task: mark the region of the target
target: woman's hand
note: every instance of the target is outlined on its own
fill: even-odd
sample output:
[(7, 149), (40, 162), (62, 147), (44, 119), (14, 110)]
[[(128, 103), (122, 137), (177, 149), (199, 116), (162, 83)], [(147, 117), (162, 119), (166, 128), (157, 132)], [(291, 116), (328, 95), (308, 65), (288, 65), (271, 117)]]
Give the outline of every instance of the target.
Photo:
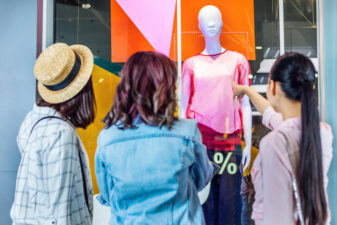
[(234, 89), (233, 98), (234, 99), (238, 98), (240, 101), (246, 93), (245, 92), (245, 88), (246, 86), (236, 84), (232, 79), (230, 80), (233, 88)]
[(267, 99), (254, 90), (252, 87), (248, 86), (244, 86), (236, 84), (232, 79), (231, 82), (234, 91), (233, 96), (234, 101), (237, 97), (240, 102), (244, 96), (247, 95), (250, 100), (259, 112), (263, 115), (265, 110), (269, 107), (271, 106)]

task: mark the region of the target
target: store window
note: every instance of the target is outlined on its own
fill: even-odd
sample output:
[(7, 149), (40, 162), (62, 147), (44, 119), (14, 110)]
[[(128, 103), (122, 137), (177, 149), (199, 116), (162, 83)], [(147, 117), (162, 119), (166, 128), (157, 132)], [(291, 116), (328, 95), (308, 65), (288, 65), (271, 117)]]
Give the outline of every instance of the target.
[[(129, 19), (127, 14), (122, 13), (124, 9), (116, 1), (98, 0), (55, 0), (54, 11), (54, 41), (72, 44), (78, 43), (86, 45), (92, 50), (95, 57), (95, 71), (103, 77), (98, 77), (94, 85), (97, 89), (96, 97), (103, 97), (98, 100), (100, 120), (112, 103), (110, 99), (113, 95), (113, 89), (118, 83), (118, 75), (123, 64), (132, 53), (141, 50), (154, 50), (155, 42), (151, 45), (149, 40), (145, 38), (146, 34)], [(248, 49), (246, 56), (249, 60), (251, 71), (252, 86), (264, 96), (268, 79), (268, 73), (274, 61), (280, 54), (280, 32), (285, 38), (285, 50), (300, 52), (311, 58), (315, 65), (317, 65), (317, 29), (316, 0), (284, 0), (284, 21), (285, 27), (283, 31), (279, 31), (279, 0), (254, 0), (252, 4), (255, 36), (249, 40), (255, 39), (254, 49)], [(202, 34), (196, 29), (192, 30), (191, 20), (197, 21), (197, 15), (190, 16), (188, 12), (189, 4), (197, 4), (196, 2), (182, 1), (182, 61), (191, 56), (194, 51), (199, 52), (198, 46), (191, 45), (188, 38), (194, 36), (192, 41), (199, 40), (203, 46)], [(99, 131), (104, 126), (98, 121), (87, 133), (80, 131), (88, 140), (85, 144), (89, 153), (93, 172), (93, 158), (96, 145), (95, 139)], [(253, 107), (253, 146), (258, 148), (259, 141), (268, 131), (262, 124), (262, 118)], [(174, 21), (166, 26), (172, 26), (172, 30), (168, 54), (172, 60), (178, 61), (178, 50), (177, 18), (175, 14)], [(239, 39), (239, 45), (245, 46), (246, 34), (242, 33), (227, 39), (235, 44)], [(104, 85), (103, 80), (108, 80), (110, 85)], [(97, 185), (94, 192), (98, 192)], [(106, 73), (106, 76), (101, 75)]]
[(285, 0), (285, 7), (284, 11), (285, 15), (285, 48), (287, 52), (292, 51), (300, 52), (301, 53), (312, 59), (317, 58), (317, 29), (316, 0)]
[[(268, 79), (268, 74), (271, 66), (275, 60), (280, 54), (280, 42), (279, 19), (279, 9), (278, 0), (274, 0), (270, 1), (266, 0), (256, 0), (254, 3), (255, 29), (256, 55), (256, 60), (250, 60), (251, 71), (252, 75), (252, 84), (258, 92), (265, 96), (265, 92)], [(258, 149), (260, 139), (269, 131), (262, 125), (262, 117), (252, 104), (253, 116), (253, 126), (252, 145)]]
[[(123, 63), (111, 63), (111, 35), (114, 35), (117, 31), (111, 32), (111, 25), (110, 21), (111, 17), (110, 5), (110, 1), (102, 0), (91, 1), (89, 0), (54, 0), (54, 42), (63, 42), (70, 45), (79, 43), (87, 46), (91, 49), (94, 56), (94, 60), (95, 64), (92, 76), (94, 90), (95, 94), (97, 110), (95, 121), (86, 130), (78, 129), (78, 132), (88, 153), (91, 171), (95, 171), (94, 165), (94, 161), (97, 139), (99, 131), (105, 126), (101, 121), (104, 117), (111, 107), (115, 89), (119, 81), (119, 73)], [(98, 193), (98, 188), (94, 172), (91, 173), (93, 179), (94, 189), (94, 193)]]
[(86, 45), (92, 50), (94, 55), (109, 61), (111, 60), (111, 38), (110, 15), (110, 2), (102, 0), (97, 1), (67, 0), (55, 0), (55, 22), (54, 31), (55, 29), (54, 38), (55, 42), (64, 42), (69, 44), (80, 43)]
[[(253, 77), (252, 79), (252, 83), (256, 90), (265, 95), (266, 86), (268, 79), (268, 74), (270, 69), (276, 58), (280, 56), (280, 34), (284, 34), (285, 42), (285, 52), (299, 52), (310, 58), (318, 71), (317, 48), (317, 29), (316, 0), (284, 0), (284, 30), (280, 33), (279, 26), (279, 0), (256, 0), (254, 2), (255, 24), (256, 56), (256, 60), (251, 60), (250, 63)], [(254, 131), (253, 136), (253, 146), (258, 147), (259, 141), (268, 131), (261, 123), (262, 115), (261, 117), (253, 106), (253, 127)]]

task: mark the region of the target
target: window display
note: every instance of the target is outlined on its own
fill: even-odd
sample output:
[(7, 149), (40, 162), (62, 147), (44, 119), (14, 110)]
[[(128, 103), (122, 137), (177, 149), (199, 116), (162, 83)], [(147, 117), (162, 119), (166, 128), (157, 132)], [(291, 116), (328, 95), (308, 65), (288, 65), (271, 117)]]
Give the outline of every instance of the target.
[[(119, 71), (129, 56), (138, 51), (160, 51), (183, 66), (181, 80), (177, 79), (182, 93), (181, 99), (183, 114), (199, 122), (199, 127), (203, 135), (203, 141), (209, 150), (209, 158), (221, 167), (218, 176), (225, 181), (233, 179), (231, 190), (237, 194), (236, 200), (227, 200), (223, 192), (223, 182), (215, 189), (216, 185), (211, 184), (199, 197), (202, 203), (208, 204), (208, 200), (220, 202), (207, 213), (212, 219), (224, 216), (219, 220), (227, 220), (228, 216), (239, 221), (242, 203), (240, 192), (241, 175), (240, 170), (242, 147), (245, 151), (247, 163), (251, 157), (251, 163), (256, 155), (260, 139), (270, 131), (262, 125), (262, 118), (255, 108), (251, 109), (246, 98), (240, 103), (233, 101), (231, 87), (229, 82), (231, 77), (236, 83), (252, 86), (264, 96), (271, 66), (280, 54), (280, 33), (285, 33), (285, 51), (298, 51), (308, 56), (317, 65), (317, 51), (316, 36), (317, 30), (316, 13), (316, 0), (308, 1), (285, 0), (285, 30), (279, 31), (279, 0), (248, 0), (226, 1), (205, 0), (183, 1), (167, 0), (164, 5), (161, 1), (125, 0), (98, 0), (94, 1), (82, 0), (55, 0), (55, 42), (64, 42), (69, 44), (82, 43), (92, 49), (95, 59), (93, 82), (97, 104), (97, 119), (87, 130), (79, 129), (78, 131), (88, 152), (91, 168), (94, 172), (94, 159), (97, 135), (104, 126), (101, 121), (112, 105), (111, 99), (119, 80)], [(213, 5), (221, 12), (212, 19), (221, 19), (221, 24), (214, 24), (210, 30), (199, 28), (198, 13), (206, 5)], [(211, 10), (206, 10), (200, 19), (206, 23), (212, 16)], [(99, 192), (93, 173), (94, 194)], [(177, 9), (178, 3), (181, 9), (181, 17), (178, 17)], [(180, 21), (181, 31), (178, 36), (178, 27)], [(177, 44), (181, 42), (181, 50)], [(181, 61), (178, 56), (181, 52)]]
[[(230, 82), (232, 80), (242, 85), (248, 85), (249, 65), (245, 56), (239, 53), (223, 48), (220, 42), (220, 35), (223, 24), (221, 12), (216, 6), (208, 5), (201, 9), (198, 16), (199, 27), (205, 39), (205, 48), (201, 53), (186, 60), (183, 67), (182, 78), (182, 105), (187, 119), (197, 119), (202, 136), (203, 142), (207, 148), (209, 158), (217, 164), (219, 156), (227, 159), (227, 161), (233, 163), (236, 168), (240, 168), (242, 156), (241, 139), (242, 130), (244, 130), (246, 146), (243, 153), (244, 157), (243, 163), (248, 166), (250, 161), (251, 147), (251, 108), (247, 96), (240, 102), (233, 100), (233, 89)], [(236, 173), (229, 171), (220, 171), (218, 175), (214, 177), (211, 183), (209, 193), (203, 207), (206, 223), (210, 225), (231, 224), (241, 224), (241, 219), (242, 203), (240, 194), (242, 175), (237, 169)], [(243, 216), (249, 218), (248, 214)], [(231, 202), (230, 206), (227, 202)]]
[(254, 13), (254, 1), (252, 0), (221, 1), (209, 0), (196, 0), (194, 1), (181, 1), (181, 23), (182, 61), (184, 61), (188, 58), (200, 53), (204, 50), (204, 37), (198, 26), (198, 14), (201, 8), (207, 5), (214, 5), (219, 9), (222, 15), (223, 25), (220, 35), (221, 44), (222, 44), (224, 48), (239, 52), (245, 56), (250, 60), (255, 60), (255, 36)]

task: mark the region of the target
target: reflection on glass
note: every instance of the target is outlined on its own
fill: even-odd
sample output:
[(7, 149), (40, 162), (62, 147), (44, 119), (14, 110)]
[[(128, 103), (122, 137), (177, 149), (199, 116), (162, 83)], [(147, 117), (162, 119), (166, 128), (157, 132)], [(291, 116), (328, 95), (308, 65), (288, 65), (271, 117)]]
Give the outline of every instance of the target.
[(271, 59), (279, 57), (279, 51), (280, 47), (279, 42), (279, 19), (278, 15), (279, 13), (278, 4), (278, 0), (254, 0), (255, 25), (256, 55), (256, 60), (251, 62), (251, 66), (252, 74), (254, 74), (258, 71), (261, 62), (265, 59)]
[[(92, 78), (97, 110), (95, 121), (86, 130), (80, 129), (77, 130), (87, 151), (89, 158), (91, 171), (94, 171), (94, 158), (96, 147), (98, 133), (105, 126), (101, 121), (111, 107), (115, 89), (119, 81), (118, 75), (121, 65), (119, 64), (111, 64), (111, 39), (110, 16), (110, 1), (102, 0), (91, 1), (87, 0), (55, 0), (54, 37), (54, 42), (63, 42), (70, 45), (78, 43), (88, 46), (92, 51), (95, 57), (95, 66), (92, 74)], [(98, 188), (95, 177), (95, 173), (91, 173), (93, 177), (94, 193), (98, 193)]]
[[(278, 0), (255, 0), (254, 3), (255, 28), (256, 56), (256, 60), (250, 62), (252, 77), (252, 84), (260, 93), (264, 94), (268, 80), (268, 74), (269, 70), (275, 59), (279, 56), (280, 52), (279, 23), (279, 15)], [(258, 148), (260, 139), (268, 132), (266, 128), (262, 125), (262, 118), (254, 107), (252, 109), (254, 117), (252, 121), (253, 125), (252, 142), (252, 146)]]
[(316, 0), (285, 0), (285, 43), (287, 52), (292, 51), (300, 52), (310, 58), (317, 58), (317, 31), (316, 8)]
[[(268, 73), (276, 58), (280, 55), (279, 34), (279, 0), (255, 0), (254, 3), (256, 44), (256, 61), (250, 61), (252, 75), (252, 84), (260, 93), (264, 94), (268, 80)], [(286, 52), (294, 51), (299, 52), (311, 58), (317, 69), (317, 29), (316, 0), (285, 0), (284, 5), (285, 28), (284, 32), (285, 36), (285, 48)], [(259, 140), (268, 132), (261, 124), (261, 115), (258, 115), (257, 111), (253, 109), (255, 112), (255, 116), (253, 119), (253, 145), (258, 148)]]
[(87, 0), (83, 0), (79, 1), (75, 0), (55, 0), (55, 23), (54, 42), (63, 42), (69, 44), (81, 43), (87, 46), (92, 50), (94, 55), (110, 61), (111, 57), (111, 39), (110, 16), (110, 1), (102, 0), (91, 1)]
[[(86, 45), (93, 51), (94, 55), (107, 61), (105, 64), (115, 68), (106, 69), (114, 74), (118, 74), (123, 62), (119, 63), (109, 64), (112, 60), (111, 53), (112, 44), (111, 35), (117, 35), (117, 31), (111, 32), (111, 2), (106, 0), (55, 0), (55, 23), (54, 42), (64, 42), (68, 44), (80, 43)], [(255, 44), (256, 60), (251, 60), (250, 64), (252, 76), (252, 83), (260, 92), (264, 94), (268, 78), (268, 73), (271, 66), (280, 53), (279, 36), (279, 0), (254, 0)], [(297, 51), (317, 61), (317, 29), (316, 0), (284, 0), (285, 30), (285, 43), (286, 51)], [(197, 40), (203, 38), (197, 26), (192, 26), (197, 17), (197, 11), (193, 14), (190, 9), (192, 5), (198, 10), (198, 1), (182, 1), (182, 17), (183, 56), (191, 57), (193, 55), (198, 53), (203, 50), (190, 45), (186, 38), (194, 36)], [(256, 110), (253, 119), (253, 146), (258, 147), (259, 141), (267, 132), (266, 128), (261, 123), (261, 115), (257, 115)], [(243, 35), (234, 37), (233, 42), (240, 41), (242, 36), (244, 41), (247, 36)], [(105, 99), (98, 94), (102, 92), (97, 92), (99, 98), (98, 105)], [(125, 25), (120, 27), (129, 32), (131, 28)], [(176, 42), (174, 42), (173, 52), (176, 54)], [(132, 33), (130, 40), (134, 37), (139, 37)], [(126, 42), (125, 49), (131, 48)], [(186, 55), (186, 52), (191, 53), (190, 55)], [(205, 44), (202, 40), (202, 46)], [(98, 59), (95, 59), (96, 64)], [(112, 1), (113, 4), (117, 3)]]

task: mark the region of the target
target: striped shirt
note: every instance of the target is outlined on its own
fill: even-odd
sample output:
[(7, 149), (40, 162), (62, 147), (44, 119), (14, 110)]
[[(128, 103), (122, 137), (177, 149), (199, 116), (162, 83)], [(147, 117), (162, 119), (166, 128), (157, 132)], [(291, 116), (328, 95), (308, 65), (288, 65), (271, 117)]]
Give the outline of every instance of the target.
[[(40, 119), (47, 116), (53, 116), (62, 117), (59, 113), (53, 109), (48, 107), (39, 107), (34, 105), (33, 110), (29, 112), (21, 126), (17, 140), (18, 145), (21, 155), (21, 161), (19, 167), (17, 176), (14, 202), (12, 206), (10, 214), (14, 225), (28, 224), (41, 225), (57, 224), (66, 225), (91, 225), (93, 208), (92, 197), (93, 192), (87, 155), (79, 138), (74, 128), (71, 124), (59, 119), (44, 119), (37, 123), (33, 130), (32, 129), (35, 123)], [(83, 163), (83, 167), (84, 174), (82, 174), (80, 155)], [(83, 176), (86, 181), (86, 185), (83, 184)]]

